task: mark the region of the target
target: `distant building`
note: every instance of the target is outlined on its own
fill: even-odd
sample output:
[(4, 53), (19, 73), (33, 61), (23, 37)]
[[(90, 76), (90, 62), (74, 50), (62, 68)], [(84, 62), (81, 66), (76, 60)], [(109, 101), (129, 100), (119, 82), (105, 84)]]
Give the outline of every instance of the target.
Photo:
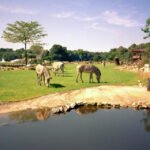
[(142, 60), (142, 55), (145, 51), (145, 49), (134, 49), (136, 50), (132, 50), (133, 55), (132, 59), (133, 61), (137, 61)]

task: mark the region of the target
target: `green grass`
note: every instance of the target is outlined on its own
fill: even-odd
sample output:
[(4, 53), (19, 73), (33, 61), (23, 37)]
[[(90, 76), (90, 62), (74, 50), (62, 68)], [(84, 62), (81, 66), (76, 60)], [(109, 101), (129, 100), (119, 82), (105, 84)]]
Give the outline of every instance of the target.
[(105, 69), (100, 64), (96, 65), (101, 69), (102, 75), (101, 82), (100, 84), (96, 83), (96, 79), (94, 83), (89, 83), (89, 74), (83, 74), (83, 77), (84, 83), (78, 82), (80, 83), (75, 83), (76, 75), (76, 65), (74, 64), (69, 64), (65, 66), (65, 75), (64, 77), (60, 76), (56, 76), (52, 75), (51, 85), (48, 89), (44, 86), (38, 86), (37, 84), (35, 71), (25, 71), (21, 70), (15, 71), (0, 71), (0, 102), (16, 101), (25, 100), (36, 97), (56, 92), (61, 92), (88, 87), (103, 85), (133, 85), (137, 84), (137, 79), (138, 81), (139, 77), (137, 74), (130, 72), (121, 71), (114, 69), (114, 65), (107, 65)]

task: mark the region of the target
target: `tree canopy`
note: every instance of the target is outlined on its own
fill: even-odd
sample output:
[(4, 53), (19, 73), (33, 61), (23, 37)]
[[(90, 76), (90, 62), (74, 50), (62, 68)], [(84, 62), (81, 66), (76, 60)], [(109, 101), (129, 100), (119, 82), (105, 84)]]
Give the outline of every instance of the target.
[(144, 39), (149, 38), (150, 38), (150, 18), (149, 18), (146, 20), (146, 24), (144, 28), (142, 28), (142, 30), (146, 35), (144, 38)]
[(54, 60), (56, 60), (59, 61), (57, 60), (61, 61), (68, 60), (68, 57), (67, 48), (57, 44), (55, 44), (55, 46), (54, 44), (50, 50), (51, 59)]
[(43, 29), (39, 23), (35, 21), (27, 22), (21, 21), (17, 21), (13, 24), (8, 24), (6, 28), (3, 32), (3, 36), (2, 36), (6, 41), (14, 43), (23, 43), (25, 48), (25, 53), (26, 63), (27, 65), (27, 44), (33, 43), (40, 42), (40, 39), (45, 36), (47, 35), (43, 33)]

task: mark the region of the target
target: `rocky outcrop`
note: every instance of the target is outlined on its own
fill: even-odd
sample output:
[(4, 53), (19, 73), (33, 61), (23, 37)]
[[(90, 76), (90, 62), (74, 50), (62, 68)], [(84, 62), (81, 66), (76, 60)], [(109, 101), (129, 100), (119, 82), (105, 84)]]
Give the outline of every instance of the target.
[(150, 92), (147, 91), (146, 87), (141, 87), (143, 88), (132, 86), (98, 86), (100, 87), (95, 87), (82, 89), (63, 93), (57, 93), (44, 96), (30, 100), (21, 102), (10, 103), (6, 104), (0, 105), (0, 113), (7, 113), (17, 111), (22, 111), (28, 109), (29, 109), (50, 108), (53, 113), (57, 113), (69, 111), (82, 105), (90, 105), (99, 107), (104, 108), (108, 108), (108, 109), (112, 108), (116, 108), (118, 109), (123, 107), (124, 108), (128, 107), (136, 109), (149, 109), (150, 107)]

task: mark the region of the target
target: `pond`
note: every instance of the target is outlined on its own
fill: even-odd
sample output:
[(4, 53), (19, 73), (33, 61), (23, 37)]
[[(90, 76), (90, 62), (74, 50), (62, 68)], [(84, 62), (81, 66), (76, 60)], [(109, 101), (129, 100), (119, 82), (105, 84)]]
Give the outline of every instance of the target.
[(34, 111), (30, 110), (2, 115), (0, 115), (0, 150), (50, 150), (150, 150), (150, 111), (143, 110), (137, 111), (129, 109), (102, 109), (92, 106), (83, 106), (65, 114), (53, 115), (47, 108)]

